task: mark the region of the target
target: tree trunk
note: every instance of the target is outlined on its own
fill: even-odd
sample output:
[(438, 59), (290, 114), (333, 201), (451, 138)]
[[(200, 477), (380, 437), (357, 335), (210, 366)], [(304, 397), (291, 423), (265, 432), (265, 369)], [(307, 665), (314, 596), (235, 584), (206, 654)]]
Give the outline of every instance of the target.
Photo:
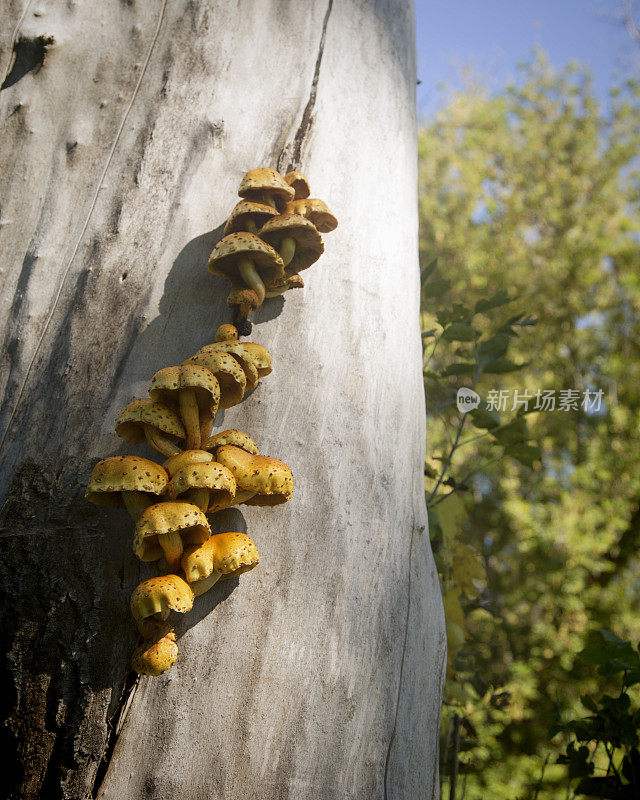
[[(437, 741), (445, 646), (440, 594), (428, 541), (423, 487), (424, 411), (418, 314), (415, 77), (412, 7), (409, 0), (296, 0), (84, 2), (14, 0), (2, 5), (0, 243), (4, 402), (1, 421), (2, 517), (2, 748), (15, 765), (3, 782), (12, 798), (302, 798), (429, 798), (437, 796)], [(259, 546), (262, 564), (248, 576), (215, 586), (178, 625), (180, 660), (164, 677), (135, 679), (127, 664), (137, 636), (127, 608), (130, 591), (154, 570), (138, 562), (131, 550), (132, 524), (124, 513), (91, 507), (81, 494), (95, 460), (128, 451), (154, 458), (150, 450), (123, 445), (113, 431), (116, 412), (132, 398), (143, 395), (155, 370), (180, 362), (212, 338), (217, 325), (230, 319), (224, 282), (206, 272), (206, 260), (233, 206), (241, 174), (255, 165), (281, 168), (300, 167), (341, 222), (319, 262), (305, 274), (306, 288), (267, 302), (256, 316), (252, 339), (270, 348), (275, 369), (243, 403), (217, 416), (216, 427), (245, 429), (266, 453), (291, 464), (297, 483), (292, 501), (272, 510), (242, 506), (215, 519), (215, 530), (247, 530)]]

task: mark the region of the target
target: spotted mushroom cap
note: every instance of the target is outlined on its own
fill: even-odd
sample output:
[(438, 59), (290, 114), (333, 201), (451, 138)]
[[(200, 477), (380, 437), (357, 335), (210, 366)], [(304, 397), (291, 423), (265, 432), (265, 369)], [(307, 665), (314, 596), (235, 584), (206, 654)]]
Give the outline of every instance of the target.
[(283, 462), (277, 459), (251, 454), (240, 448), (232, 445), (225, 445), (215, 450), (217, 461), (231, 471), (236, 479), (237, 489), (255, 493), (255, 496), (244, 502), (251, 505), (275, 505), (286, 502), (291, 498), (293, 491), (293, 476), (290, 468)]
[(278, 280), (266, 285), (266, 289), (267, 293), (275, 291), (281, 292), (284, 291), (297, 288), (304, 288), (304, 282), (299, 274), (294, 274), (289, 277), (285, 277), (284, 279), (278, 279)]
[(309, 184), (305, 176), (301, 173), (297, 171), (289, 171), (284, 177), (285, 182), (293, 188), (295, 193), (294, 199), (304, 199), (309, 197), (310, 193), (310, 189)]
[(139, 584), (133, 592), (130, 601), (131, 612), (143, 636), (151, 636), (157, 628), (157, 622), (166, 620), (171, 610), (180, 613), (186, 613), (192, 609), (194, 597), (193, 592), (187, 583), (177, 575), (169, 574), (148, 579)]
[(214, 417), (218, 407), (220, 396), (220, 388), (219, 383), (214, 373), (206, 367), (198, 364), (183, 364), (185, 365), (168, 367), (160, 370), (153, 376), (149, 388), (149, 394), (152, 400), (169, 404), (177, 404), (179, 389), (190, 388), (194, 390), (199, 409), (211, 413)]
[(160, 559), (163, 553), (157, 541), (158, 537), (168, 533), (179, 532), (184, 543), (203, 543), (211, 534), (209, 523), (203, 512), (196, 506), (187, 502), (161, 502), (151, 506), (142, 512), (136, 523), (133, 540), (133, 550), (141, 561), (152, 561)]
[(238, 330), (233, 324), (226, 323), (219, 326), (216, 332), (215, 341), (219, 342), (238, 341)]
[(161, 623), (157, 625), (153, 636), (135, 649), (131, 659), (131, 668), (139, 674), (157, 677), (167, 671), (177, 660), (178, 648), (172, 626), (165, 623)]
[(269, 219), (259, 231), (259, 236), (275, 248), (279, 248), (283, 238), (287, 237), (295, 239), (296, 247), (295, 254), (285, 270), (286, 276), (294, 274), (309, 267), (318, 260), (324, 251), (324, 245), (320, 234), (314, 224), (308, 219), (298, 214), (285, 213)]
[(338, 222), (336, 218), (329, 210), (323, 200), (312, 198), (289, 201), (285, 206), (284, 213), (301, 215), (311, 221), (319, 232), (324, 233), (331, 232), (338, 226)]
[(259, 455), (260, 451), (254, 441), (245, 433), (237, 429), (230, 429), (216, 434), (208, 438), (202, 445), (204, 449), (212, 451), (224, 445), (233, 445), (255, 455)]
[(238, 192), (240, 197), (256, 199), (261, 197), (263, 192), (268, 192), (275, 198), (284, 201), (292, 200), (295, 195), (295, 190), (285, 182), (281, 175), (275, 170), (270, 168), (258, 168), (249, 171), (245, 174), (240, 184)]
[(213, 572), (217, 572), (228, 578), (237, 576), (254, 568), (259, 562), (259, 555), (256, 545), (247, 534), (238, 532), (227, 532), (213, 535), (207, 542), (199, 546), (191, 546), (185, 550), (182, 559), (182, 568), (189, 583), (194, 583), (208, 577)]
[(111, 506), (121, 508), (125, 507), (120, 494), (124, 491), (134, 491), (146, 493), (153, 496), (159, 496), (163, 494), (168, 483), (168, 475), (164, 468), (152, 461), (138, 456), (113, 456), (100, 461), (93, 468), (87, 487), (85, 496), (88, 501), (100, 506)]
[(163, 465), (169, 477), (172, 478), (175, 473), (182, 468), (191, 464), (198, 463), (204, 463), (213, 461), (214, 457), (211, 453), (203, 449), (197, 450), (186, 450), (176, 455), (170, 457), (165, 461)]
[(191, 489), (209, 489), (210, 506), (222, 503), (226, 506), (230, 504), (236, 492), (236, 482), (232, 473), (225, 467), (214, 461), (203, 463), (192, 463), (184, 466), (175, 471), (167, 487), (166, 495), (171, 501), (179, 498)]
[(227, 298), (227, 305), (232, 308), (238, 308), (240, 317), (247, 320), (251, 313), (261, 306), (257, 293), (253, 290), (243, 285), (241, 286), (233, 286)]
[(268, 218), (277, 214), (278, 212), (270, 206), (257, 202), (242, 200), (236, 204), (228, 219), (223, 232), (224, 237), (233, 232), (247, 231), (247, 222), (251, 221), (259, 228)]
[(250, 391), (250, 379), (247, 369), (248, 365), (256, 373), (256, 379), (270, 374), (272, 370), (270, 352), (263, 346), (255, 343), (235, 341), (222, 341), (206, 345), (201, 348), (200, 353), (219, 352), (228, 352), (241, 364), (247, 376), (247, 390)]
[(184, 439), (186, 435), (183, 425), (178, 415), (166, 405), (148, 398), (132, 400), (117, 416), (115, 429), (117, 434), (130, 444), (139, 444), (145, 440), (143, 424), (147, 423), (173, 439)]
[(244, 258), (249, 258), (263, 280), (270, 280), (283, 274), (284, 268), (282, 260), (278, 253), (268, 244), (252, 233), (244, 232), (237, 232), (225, 236), (214, 248), (209, 258), (208, 268), (211, 273), (227, 278), (234, 284), (243, 283), (239, 270), (239, 262)]
[(217, 350), (209, 352), (200, 351), (186, 360), (184, 364), (196, 364), (206, 367), (215, 375), (220, 387), (220, 408), (225, 409), (233, 406), (241, 401), (245, 393), (247, 381), (245, 372), (234, 357), (223, 350)]

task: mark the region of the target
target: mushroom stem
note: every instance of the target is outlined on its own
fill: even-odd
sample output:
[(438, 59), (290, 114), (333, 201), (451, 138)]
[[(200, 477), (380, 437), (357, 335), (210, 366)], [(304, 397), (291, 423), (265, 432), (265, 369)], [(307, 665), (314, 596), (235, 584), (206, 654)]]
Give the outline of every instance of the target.
[(199, 410), (194, 388), (181, 388), (178, 394), (180, 411), (187, 435), (186, 444), (186, 449), (200, 449), (201, 439)]
[(296, 240), (292, 237), (285, 237), (281, 240), (279, 252), (285, 267), (288, 266), (295, 254), (296, 248)]
[(271, 289), (265, 293), (265, 298), (267, 299), (279, 296), (280, 295), (287, 291), (289, 287), (288, 283), (276, 289)]
[(186, 494), (186, 499), (198, 507), (204, 513), (208, 511), (210, 493), (208, 488), (190, 488)]
[(183, 544), (180, 534), (175, 531), (157, 536), (158, 543), (163, 551), (165, 559), (170, 570), (175, 571), (180, 570), (180, 564), (183, 551)]
[(182, 451), (179, 447), (165, 437), (155, 428), (147, 423), (145, 423), (144, 428), (145, 436), (148, 444), (157, 451), (168, 457), (181, 453)]
[(221, 577), (221, 573), (213, 571), (208, 577), (190, 584), (190, 586), (193, 592), (194, 596), (200, 596), (211, 588)]
[(257, 234), (258, 229), (256, 224), (252, 219), (248, 219), (250, 220), (247, 220), (244, 226), (246, 228), (246, 232)]
[(156, 622), (168, 619), (169, 613), (169, 608), (161, 598), (152, 595), (138, 600), (138, 604), (136, 608), (132, 610), (137, 627), (142, 636), (146, 639), (153, 635), (154, 631), (157, 630)]
[(263, 204), (267, 205), (277, 210), (277, 206), (275, 200), (270, 192), (264, 191), (262, 197)]
[(245, 257), (238, 262), (238, 266), (240, 274), (245, 283), (256, 292), (260, 305), (264, 301), (265, 295), (265, 287), (263, 282), (255, 268), (253, 263), (250, 259)]
[(135, 491), (122, 491), (121, 496), (127, 510), (135, 522), (146, 508), (152, 505), (153, 501), (148, 496), (141, 492)]
[(200, 420), (200, 434), (201, 442), (208, 438), (210, 434), (212, 427), (214, 419), (213, 415), (210, 412), (206, 411), (201, 414)]

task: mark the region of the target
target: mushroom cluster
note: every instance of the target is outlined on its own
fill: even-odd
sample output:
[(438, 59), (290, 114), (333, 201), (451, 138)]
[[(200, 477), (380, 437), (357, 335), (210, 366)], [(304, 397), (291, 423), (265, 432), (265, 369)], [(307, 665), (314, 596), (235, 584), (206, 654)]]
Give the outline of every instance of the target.
[(210, 435), (217, 411), (238, 404), (271, 370), (270, 352), (259, 344), (239, 341), (237, 329), (228, 323), (219, 327), (214, 342), (205, 346), (178, 366), (170, 366), (156, 372), (149, 385), (149, 397), (132, 400), (117, 416), (116, 433), (129, 444), (145, 443), (166, 458), (163, 464), (135, 455), (115, 456), (99, 461), (92, 470), (85, 498), (96, 505), (126, 508), (135, 523), (132, 550), (142, 562), (155, 562), (161, 573), (140, 583), (131, 596), (130, 609), (143, 641), (135, 650), (130, 664), (140, 674), (158, 676), (170, 668), (177, 659), (178, 648), (173, 627), (168, 621), (171, 612), (184, 613), (192, 609), (194, 600), (221, 579), (235, 577), (254, 568), (259, 562), (258, 549), (246, 533), (228, 532), (213, 534), (207, 515), (238, 504), (272, 506), (289, 501), (293, 492), (293, 476), (290, 468), (280, 460), (262, 455), (254, 441), (244, 431), (228, 430)]
[(236, 323), (242, 335), (249, 335), (251, 328), (248, 317), (268, 298), (279, 295), (292, 288), (301, 288), (305, 285), (299, 273), (317, 261), (325, 250), (321, 234), (334, 230), (339, 223), (322, 200), (311, 198), (309, 185), (304, 175), (296, 171), (289, 172), (283, 178), (277, 171), (267, 168), (259, 168), (248, 171), (241, 182), (238, 192), (241, 199), (232, 211), (224, 229), (224, 236), (214, 248), (207, 263), (209, 271), (230, 280), (231, 290), (226, 303), (235, 310)]

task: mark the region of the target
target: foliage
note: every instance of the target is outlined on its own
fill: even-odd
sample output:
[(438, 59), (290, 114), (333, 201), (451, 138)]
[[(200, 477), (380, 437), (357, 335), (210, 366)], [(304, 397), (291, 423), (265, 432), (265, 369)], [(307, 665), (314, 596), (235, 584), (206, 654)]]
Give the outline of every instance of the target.
[[(640, 106), (637, 86), (630, 82), (614, 93), (606, 116), (596, 104), (588, 77), (573, 66), (557, 74), (541, 55), (523, 71), (518, 83), (491, 97), (474, 85), (453, 96), (420, 134), (420, 222), (425, 304), (422, 321), (425, 342), (429, 440), (426, 483), (431, 509), (432, 534), (446, 585), (446, 605), (454, 644), (443, 736), (452, 738), (450, 721), (458, 717), (464, 798), (558, 797), (567, 769), (552, 758), (541, 778), (550, 726), (557, 717), (577, 718), (581, 697), (595, 691), (598, 681), (576, 656), (584, 647), (589, 626), (615, 630), (622, 638), (639, 638), (637, 579), (640, 532), (640, 268), (640, 185), (637, 156), (640, 146)], [(606, 401), (600, 414), (581, 407), (546, 412), (519, 405), (507, 418), (468, 414), (464, 427), (478, 432), (454, 442), (462, 419), (455, 405), (456, 390), (463, 385), (483, 393), (500, 389), (523, 392), (604, 389)], [(565, 749), (570, 731), (564, 730), (552, 741)], [(521, 317), (509, 312), (514, 292)]]

